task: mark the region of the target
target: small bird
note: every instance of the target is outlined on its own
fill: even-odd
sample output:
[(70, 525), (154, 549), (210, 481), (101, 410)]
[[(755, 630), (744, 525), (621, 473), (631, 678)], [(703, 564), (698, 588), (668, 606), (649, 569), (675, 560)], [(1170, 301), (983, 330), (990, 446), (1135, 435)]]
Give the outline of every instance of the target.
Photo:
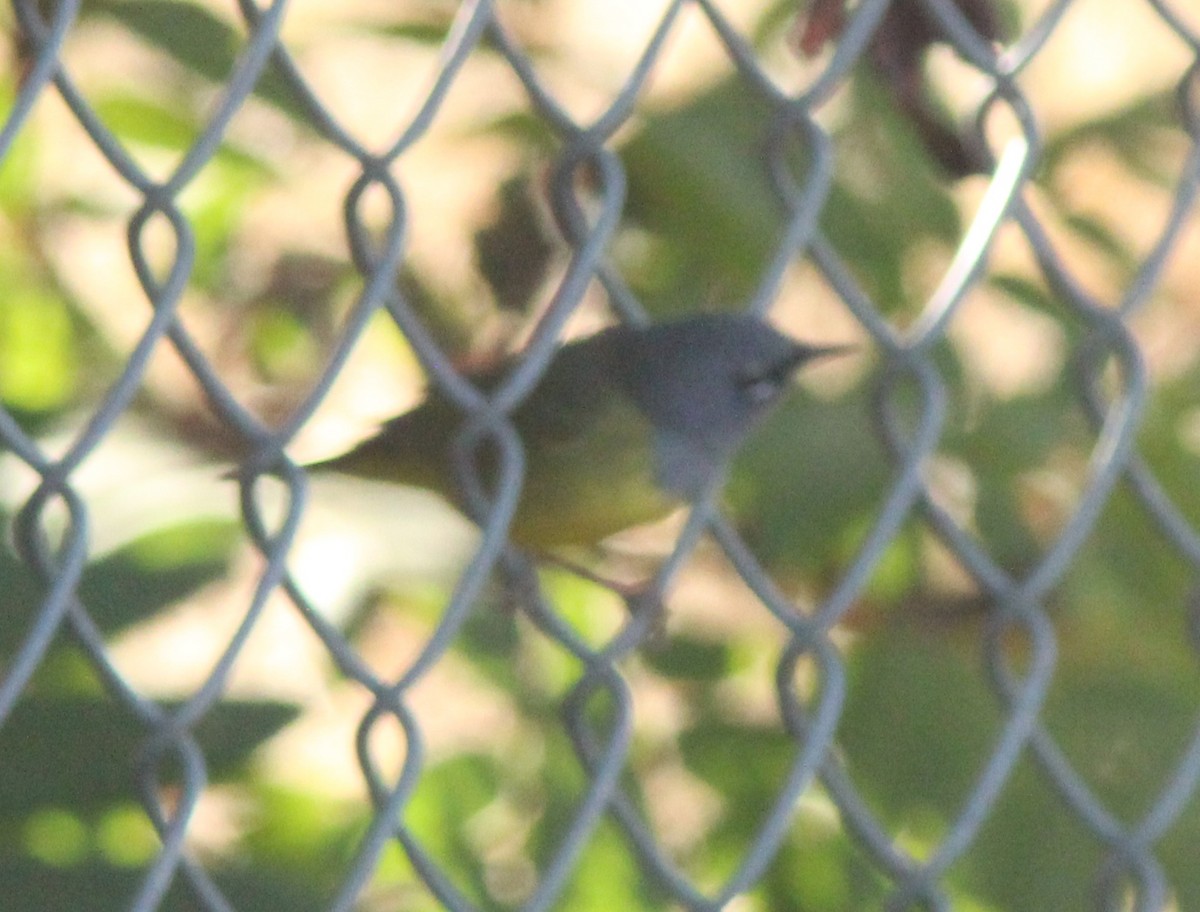
[[(847, 346), (818, 347), (790, 339), (752, 315), (703, 314), (645, 327), (618, 325), (562, 347), (552, 359), (537, 387), (512, 411), (511, 420), (522, 441), (526, 461), (522, 492), (510, 530), (511, 541), (533, 551), (594, 544), (621, 530), (659, 519), (699, 494), (786, 390), (793, 372), (814, 359), (847, 351)], [(342, 455), (306, 468), (429, 488), (462, 507), (450, 454), (455, 435), (466, 420), (463, 411), (435, 389), (415, 408), (385, 423), (377, 434)], [(484, 443), (477, 461), (485, 487), (495, 478), (496, 450)], [(492, 388), (506, 375), (503, 366), (471, 377), (484, 390)]]

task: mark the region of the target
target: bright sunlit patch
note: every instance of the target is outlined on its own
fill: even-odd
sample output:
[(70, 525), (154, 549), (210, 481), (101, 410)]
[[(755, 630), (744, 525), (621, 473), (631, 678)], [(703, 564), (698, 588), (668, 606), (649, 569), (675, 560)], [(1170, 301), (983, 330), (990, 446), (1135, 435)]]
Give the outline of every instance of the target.
[(95, 836), (98, 849), (110, 863), (121, 867), (135, 867), (150, 862), (161, 846), (161, 842), (153, 826), (141, 808), (126, 806), (110, 810), (97, 825)]
[(1061, 325), (1050, 317), (994, 292), (980, 289), (960, 310), (948, 328), (948, 334), (961, 350), (963, 366), (994, 395), (1002, 399), (1044, 392), (1058, 379), (1066, 354), (1066, 337)]
[(86, 826), (78, 816), (62, 809), (48, 808), (33, 812), (25, 821), (23, 835), (26, 850), (33, 857), (47, 864), (64, 867), (80, 862), (89, 852), (89, 834)]
[(1072, 4), (1060, 27), (1022, 75), (1022, 84), (1030, 87), (1039, 118), (1057, 130), (1101, 116), (1146, 95), (1152, 86), (1170, 87), (1189, 64), (1189, 54), (1183, 42), (1171, 38), (1159, 18), (1147, 4)]
[(1178, 434), (1181, 444), (1194, 455), (1200, 455), (1200, 407), (1186, 413), (1180, 420), (1178, 427)]

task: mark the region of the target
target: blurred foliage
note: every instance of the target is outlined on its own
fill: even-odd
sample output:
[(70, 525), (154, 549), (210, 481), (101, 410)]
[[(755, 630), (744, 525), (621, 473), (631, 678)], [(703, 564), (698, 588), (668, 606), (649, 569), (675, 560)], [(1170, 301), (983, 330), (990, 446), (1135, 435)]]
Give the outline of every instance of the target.
[[(847, 628), (848, 700), (838, 733), (841, 756), (866, 802), (908, 851), (927, 856), (950, 826), (992, 749), (1005, 717), (978, 656), (984, 621), (973, 586), (940, 571), (929, 531), (910, 521), (882, 554)], [(1118, 489), (1050, 605), (1059, 637), (1057, 674), (1042, 721), (1090, 788), (1126, 822), (1146, 814), (1194, 732), (1200, 678), (1183, 611), (1196, 574), (1126, 489)], [(158, 846), (130, 772), (148, 727), (110, 695), (64, 625), (0, 735), (0, 877), (7, 910), (123, 908)], [(488, 910), (519, 901), (564, 835), (588, 782), (560, 725), (561, 703), (580, 674), (578, 663), (500, 607), (474, 614), (452, 652), (476, 683), (504, 697), (514, 728), (490, 746), (431, 758), (404, 819), (465, 894)], [(629, 182), (625, 222), (613, 253), (618, 268), (655, 316), (744, 300), (754, 290), (786, 219), (762, 166), (771, 109), (749, 86), (730, 77), (639, 116), (618, 144)], [(286, 156), (321, 140), (283, 80), (269, 72), (253, 97), (294, 131), (278, 150), (230, 137), (179, 201), (197, 237), (196, 261), (182, 318), (215, 330), (214, 355), (249, 387), (301, 396), (332, 348), (356, 279), (345, 262), (302, 248), (269, 249), (253, 212), (291, 179)], [(678, 853), (681, 866), (709, 890), (740, 865), (797, 753), (777, 720), (758, 717), (730, 697), (731, 682), (770, 678), (780, 636), (749, 626), (722, 631), (669, 630), (639, 661), (638, 676), (686, 707), (672, 732), (636, 727), (626, 793), (649, 816), (663, 813), (649, 772), (707, 809)], [(121, 230), (130, 202), (40, 173), (48, 141), (35, 117), (8, 153), (0, 173), (0, 401), (29, 435), (75, 426), (122, 369), (129, 345), (91, 304), (54, 248), (73, 219)], [(823, 591), (856, 556), (896, 475), (893, 459), (877, 434), (877, 378), (869, 376), (832, 401), (797, 393), (739, 458), (727, 499), (749, 543), (789, 591)], [(951, 404), (938, 455), (965, 477), (965, 525), (999, 565), (1019, 578), (1045, 554), (1076, 505), (1095, 435), (1068, 375), (1005, 395), (977, 381), (967, 349), (947, 344), (936, 355)], [(840, 94), (828, 124), (840, 156), (819, 226), (862, 289), (897, 326), (912, 322), (930, 290), (912, 264), (931, 250), (947, 257), (966, 227), (963, 200), (879, 77), (863, 65)], [(368, 802), (280, 784), (256, 759), (302, 708), (268, 698), (221, 700), (196, 729), (213, 794), (242, 808), (203, 859), (236, 909), (320, 910), (336, 889), (371, 815)], [(415, 260), (396, 281), (445, 342), (464, 352), (471, 332), (497, 315), (525, 323), (541, 304), (562, 252), (537, 199), (556, 141), (541, 117), (518, 110), (489, 110), (469, 136), (506, 143), (513, 165), (469, 238), (480, 301), (455, 299), (442, 277)], [(206, 106), (233, 66), (243, 31), (201, 4), (167, 0), (86, 3), (79, 31), (121, 29), (162, 60), (163, 79), (102, 87), (88, 98), (115, 137), (148, 161), (181, 156), (204, 128)], [(1024, 758), (973, 847), (946, 878), (962, 909), (1016, 910), (1080, 907), (1104, 854), (1029, 758)], [(1128, 284), (1144, 255), (1105, 208), (1081, 210), (1072, 191), (1082, 155), (1104, 152), (1150, 200), (1171, 194), (1186, 145), (1172, 97), (1152, 91), (1048, 135), (1035, 181), (1065, 248), (1096, 258)], [(197, 517), (138, 536), (88, 565), (77, 594), (103, 635), (111, 641), (165, 617), (228, 575), (239, 526)], [(818, 912), (877, 907), (889, 885), (839, 825), (827, 796), (815, 785), (798, 807), (792, 834), (750, 899), (752, 908)], [(1200, 519), (1197, 452), (1180, 443), (1194, 423), (1200, 370), (1192, 366), (1159, 380), (1140, 427), (1139, 452), (1186, 518)], [(615, 824), (607, 819), (588, 842), (561, 905), (572, 910), (661, 910), (669, 902), (634, 860)], [(1086, 341), (1088, 329), (1034, 270), (1004, 264), (987, 274), (982, 289), (1019, 312), (1048, 316), (1063, 331), (1068, 357)], [(0, 671), (24, 645), (45, 585), (5, 544), (0, 551)], [(1200, 871), (1193, 862), (1200, 815), (1186, 808), (1158, 850), (1183, 908), (1200, 908)], [(135, 406), (181, 446), (205, 447), (188, 428), (206, 406), (150, 379)], [(435, 909), (398, 851), (383, 858), (368, 907)], [(564, 614), (589, 642), (603, 642), (612, 614), (588, 585), (554, 581)], [(449, 26), (428, 8), (410, 21), (355, 23), (359, 33), (430, 50)], [(401, 594), (371, 602), (346, 630), (357, 646), (400, 599), (407, 620), (430, 625), (445, 592), (424, 606)], [(774, 3), (755, 35), (765, 47), (790, 25), (792, 5)], [(787, 164), (800, 182), (813, 171), (812, 151), (793, 138)], [(249, 288), (242, 280), (246, 249), (270, 260), (267, 278)], [(589, 718), (600, 741), (608, 737), (613, 707), (598, 695)], [(164, 909), (195, 908), (188, 886), (178, 877)], [(16, 66), (0, 82), (0, 99), (16, 95)], [(171, 796), (179, 774), (166, 763), (160, 789)]]

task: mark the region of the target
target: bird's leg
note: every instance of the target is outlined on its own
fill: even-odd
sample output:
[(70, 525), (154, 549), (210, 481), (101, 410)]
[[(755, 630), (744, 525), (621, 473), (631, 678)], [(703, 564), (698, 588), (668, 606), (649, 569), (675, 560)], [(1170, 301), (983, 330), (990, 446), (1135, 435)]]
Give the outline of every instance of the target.
[(666, 616), (661, 586), (656, 575), (633, 582), (626, 582), (606, 577), (574, 560), (549, 552), (538, 552), (535, 556), (537, 561), (566, 571), (613, 593), (623, 601), (630, 616), (634, 618), (650, 616), (645, 642), (649, 645), (659, 645), (664, 641)]
[(631, 596), (646, 587), (648, 580), (629, 583), (603, 576), (581, 563), (556, 553), (540, 551), (534, 554), (535, 559), (541, 564), (561, 569), (612, 592), (628, 602)]

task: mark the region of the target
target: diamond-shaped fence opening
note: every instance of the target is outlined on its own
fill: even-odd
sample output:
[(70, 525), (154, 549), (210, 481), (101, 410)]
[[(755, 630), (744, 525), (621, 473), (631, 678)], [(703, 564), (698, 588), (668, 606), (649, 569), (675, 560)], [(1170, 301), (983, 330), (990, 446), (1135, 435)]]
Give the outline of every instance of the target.
[[(342, 4), (15, 1), (10, 12), (0, 153), (0, 519), (0, 891), (5, 909), (474, 910), (1200, 909), (1199, 683), (1200, 251), (1194, 204), (1200, 180), (1200, 23), (1187, 4), (937, 0), (769, 2)], [(667, 518), (583, 547), (518, 547), (539, 445), (521, 411), (565, 342), (618, 322), (640, 325), (718, 309), (749, 313), (804, 341), (857, 348), (810, 370), (757, 431)], [(454, 480), (460, 511), (425, 490), (305, 470), (420, 401), (427, 386), (440, 403), (446, 447), (427, 442), (424, 469)], [(577, 458), (605, 510), (625, 496), (623, 465), (642, 465), (607, 432)], [(699, 460), (663, 429), (644, 459)], [(541, 512), (554, 529), (566, 505)]]

